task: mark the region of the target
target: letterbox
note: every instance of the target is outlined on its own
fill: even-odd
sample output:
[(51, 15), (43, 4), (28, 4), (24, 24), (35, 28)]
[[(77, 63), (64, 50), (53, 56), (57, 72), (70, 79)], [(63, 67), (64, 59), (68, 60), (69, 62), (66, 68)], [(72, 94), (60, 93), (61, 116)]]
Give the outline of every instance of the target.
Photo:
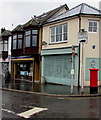
[(98, 70), (100, 69), (92, 68), (88, 70), (90, 70), (90, 94), (93, 94), (98, 93)]

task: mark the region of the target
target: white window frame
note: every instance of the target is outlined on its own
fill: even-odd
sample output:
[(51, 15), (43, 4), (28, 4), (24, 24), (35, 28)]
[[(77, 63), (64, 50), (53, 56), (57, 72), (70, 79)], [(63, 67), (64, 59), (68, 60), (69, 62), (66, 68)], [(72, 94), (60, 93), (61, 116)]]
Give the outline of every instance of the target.
[[(60, 43), (67, 42), (68, 40), (68, 25), (69, 24), (65, 23), (63, 24), (59, 24), (61, 25), (54, 26), (50, 28), (50, 43)], [(56, 27), (58, 26), (62, 26), (62, 41), (60, 41), (56, 42)], [(64, 36), (63, 27), (65, 24), (66, 24), (67, 26), (67, 40), (63, 40), (63, 34)], [(55, 38), (54, 42), (51, 41), (51, 29), (54, 28), (55, 28), (55, 35), (54, 33)]]
[[(97, 33), (99, 28), (99, 21), (95, 20), (88, 20), (88, 32), (91, 33)], [(90, 22), (96, 22), (97, 24), (97, 30), (96, 28), (97, 31), (96, 32), (92, 31), (89, 31), (89, 26), (90, 28), (89, 23)], [(94, 27), (93, 25), (92, 27)]]

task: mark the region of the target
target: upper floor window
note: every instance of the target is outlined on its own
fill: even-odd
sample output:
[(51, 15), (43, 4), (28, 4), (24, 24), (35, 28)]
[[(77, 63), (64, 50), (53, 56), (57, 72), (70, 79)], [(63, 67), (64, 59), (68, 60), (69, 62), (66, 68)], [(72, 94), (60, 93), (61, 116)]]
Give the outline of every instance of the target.
[(14, 35), (13, 38), (13, 49), (17, 49), (17, 35)]
[(89, 21), (89, 26), (88, 31), (91, 32), (97, 32), (98, 30), (98, 21)]
[(24, 46), (29, 47), (37, 46), (38, 34), (38, 30), (29, 30), (25, 32), (26, 45)]
[(54, 43), (61, 42), (67, 41), (67, 24), (63, 24), (63, 25), (56, 26), (51, 28), (51, 43), (53, 43), (56, 42)]
[(3, 51), (8, 51), (8, 40), (3, 40)]
[(17, 35), (13, 35), (13, 49), (22, 49), (22, 44), (23, 38), (23, 34), (15, 34)]

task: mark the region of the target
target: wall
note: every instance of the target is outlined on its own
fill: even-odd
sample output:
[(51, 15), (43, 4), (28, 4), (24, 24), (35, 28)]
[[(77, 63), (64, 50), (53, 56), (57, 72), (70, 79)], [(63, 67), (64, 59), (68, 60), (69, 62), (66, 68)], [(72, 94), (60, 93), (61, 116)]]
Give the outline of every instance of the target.
[[(57, 48), (66, 47), (74, 45), (78, 45), (78, 30), (79, 32), (78, 23), (78, 17), (73, 19), (72, 19), (64, 21), (64, 22), (57, 23), (52, 25), (46, 26), (43, 27), (43, 36), (42, 40), (47, 42), (47, 45), (42, 47), (42, 49), (48, 49)], [(51, 44), (50, 46), (49, 42), (50, 44), (50, 29), (51, 27), (63, 24), (64, 24), (67, 23), (68, 27), (68, 34), (69, 32), (68, 37), (68, 42), (67, 43), (55, 44)]]
[[(89, 76), (90, 72), (88, 69), (92, 67), (91, 62), (94, 61), (95, 61), (95, 67), (98, 68), (99, 68), (99, 26), (98, 28), (98, 32), (97, 33), (93, 33), (88, 31), (88, 21), (91, 20), (95, 20), (99, 22), (100, 19), (97, 17), (81, 17), (81, 29), (85, 29), (88, 33), (88, 40), (87, 44), (84, 45), (84, 70), (85, 76), (84, 74), (85, 85), (89, 85), (90, 74)], [(96, 48), (94, 49), (93, 50), (92, 45), (96, 45)], [(81, 56), (82, 58), (82, 55)]]

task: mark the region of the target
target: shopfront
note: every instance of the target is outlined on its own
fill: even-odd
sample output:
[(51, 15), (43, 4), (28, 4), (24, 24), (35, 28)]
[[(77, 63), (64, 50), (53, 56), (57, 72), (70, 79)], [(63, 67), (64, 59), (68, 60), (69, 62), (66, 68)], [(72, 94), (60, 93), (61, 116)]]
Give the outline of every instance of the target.
[[(42, 77), (41, 82), (43, 82), (43, 80), (48, 83), (57, 84), (70, 85), (71, 83), (71, 77), (72, 61), (72, 48), (70, 47), (71, 48), (50, 49), (46, 50), (42, 50), (41, 54), (42, 56), (42, 75), (41, 75)], [(74, 85), (77, 86), (78, 84), (78, 46), (77, 48), (76, 46), (75, 51), (76, 55), (75, 53), (73, 64), (75, 73), (74, 74)]]
[(35, 62), (34, 58), (30, 57), (25, 57), (21, 58), (20, 56), (20, 58), (18, 57), (16, 58), (12, 58), (11, 62), (12, 60), (12, 71), (13, 71), (12, 75), (12, 79), (15, 80), (21, 80), (30, 82), (34, 82), (34, 78), (35, 68)]

